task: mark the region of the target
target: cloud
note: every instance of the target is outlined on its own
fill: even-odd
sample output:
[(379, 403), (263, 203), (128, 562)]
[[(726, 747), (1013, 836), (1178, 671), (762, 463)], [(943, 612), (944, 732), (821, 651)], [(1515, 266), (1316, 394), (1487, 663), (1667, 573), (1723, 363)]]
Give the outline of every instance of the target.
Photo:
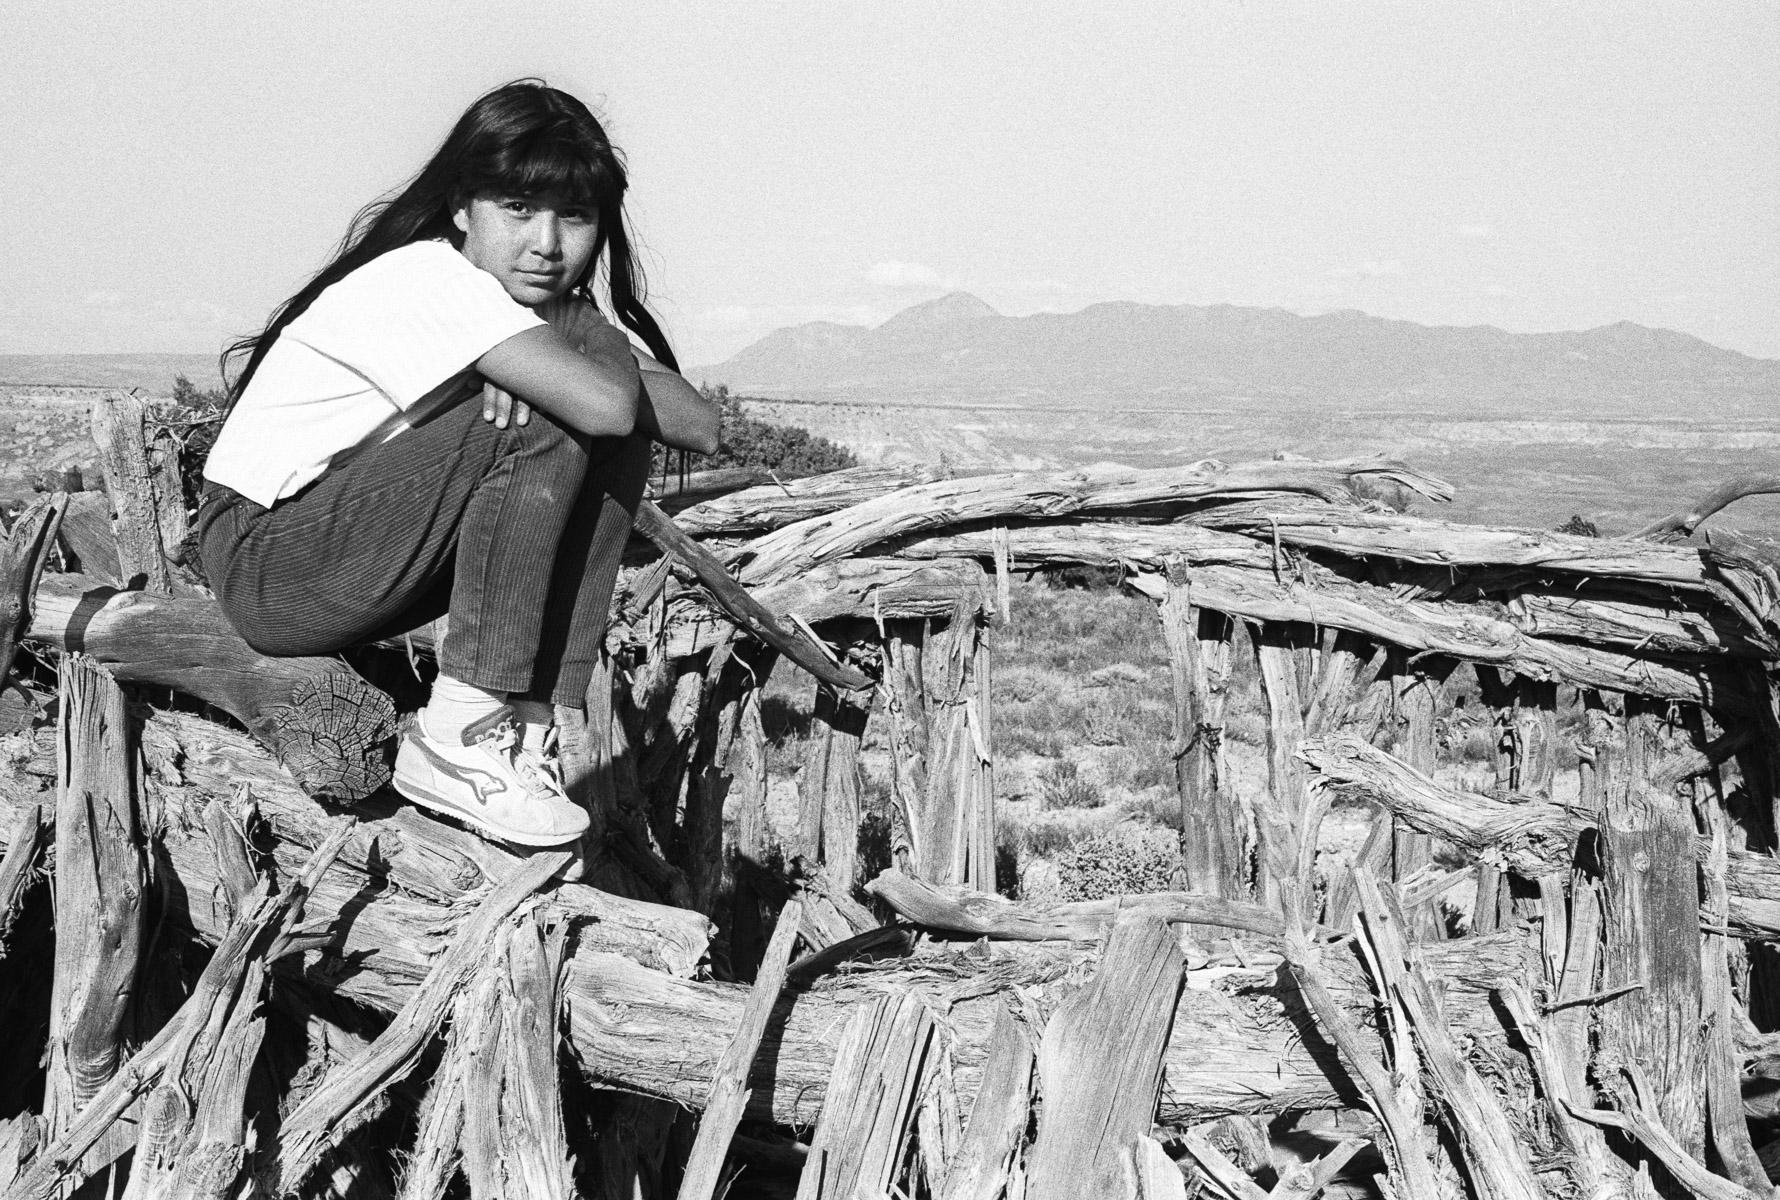
[(1462, 238), (1470, 240), (1479, 240), (1493, 237), (1496, 232), (1494, 225), (1486, 223), (1466, 223), (1456, 226), (1456, 233)]
[(1392, 259), (1381, 261), (1367, 259), (1355, 265), (1332, 268), (1326, 274), (1332, 278), (1378, 278), (1402, 276), (1406, 273), (1404, 265), (1400, 260)]
[(1485, 288), (1485, 295), (1495, 298), (1512, 298), (1517, 296), (1516, 292), (1505, 286), (1498, 284), (1491, 284)]
[(925, 264), (888, 260), (874, 264), (866, 274), (869, 282), (877, 286), (897, 289), (922, 290), (943, 289), (947, 284), (937, 271)]

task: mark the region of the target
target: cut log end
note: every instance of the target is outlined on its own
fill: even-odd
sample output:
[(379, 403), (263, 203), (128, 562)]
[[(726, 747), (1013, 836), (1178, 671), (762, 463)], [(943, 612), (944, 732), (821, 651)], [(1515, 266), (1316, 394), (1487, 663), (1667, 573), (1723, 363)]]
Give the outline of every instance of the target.
[(268, 713), (263, 730), (255, 729), (274, 745), (281, 764), (309, 794), (344, 800), (360, 800), (387, 784), (392, 774), (393, 740), (397, 727), (396, 711), (388, 695), (355, 675), (337, 672), (303, 682), (291, 694), (291, 703)]

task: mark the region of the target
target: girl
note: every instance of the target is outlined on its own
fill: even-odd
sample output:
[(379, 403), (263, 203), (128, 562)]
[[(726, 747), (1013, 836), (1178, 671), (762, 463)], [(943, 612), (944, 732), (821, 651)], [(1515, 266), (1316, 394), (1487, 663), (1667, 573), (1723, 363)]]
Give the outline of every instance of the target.
[[(500, 839), (538, 847), (574, 841), (589, 818), (564, 795), (555, 761), (552, 703), (582, 706), (603, 637), (619, 559), (648, 472), (651, 442), (707, 454), (717, 445), (717, 411), (675, 372), (675, 359), (644, 302), (623, 219), (624, 165), (599, 124), (579, 100), (531, 80), (487, 93), (466, 111), (431, 160), (399, 194), (362, 210), (331, 263), (275, 312), (263, 332), (229, 349), (248, 356), (205, 471), (207, 486), (198, 521), (203, 567), (230, 622), (262, 654), (317, 656), (407, 630), (449, 612), (432, 695), (400, 737), (393, 786), (406, 797)], [(601, 264), (610, 311), (650, 349), (645, 355), (599, 314), (592, 289)]]

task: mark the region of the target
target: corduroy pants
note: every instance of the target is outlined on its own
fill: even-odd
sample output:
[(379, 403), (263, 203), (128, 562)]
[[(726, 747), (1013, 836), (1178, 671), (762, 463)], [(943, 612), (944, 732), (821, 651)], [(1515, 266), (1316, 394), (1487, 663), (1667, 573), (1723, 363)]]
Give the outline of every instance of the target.
[(482, 418), (480, 400), (473, 398), (388, 441), (362, 450), (300, 492), (268, 509), (214, 483), (207, 490), (197, 520), (204, 571), (230, 621), (254, 649), (273, 656), (322, 655), (410, 630), (449, 612), (448, 631), (437, 653), (441, 671), (477, 686), (576, 707), (582, 706), (605, 630), (620, 557), (646, 482), (651, 449), (647, 437), (591, 439), (534, 410), (528, 425), (499, 429)]

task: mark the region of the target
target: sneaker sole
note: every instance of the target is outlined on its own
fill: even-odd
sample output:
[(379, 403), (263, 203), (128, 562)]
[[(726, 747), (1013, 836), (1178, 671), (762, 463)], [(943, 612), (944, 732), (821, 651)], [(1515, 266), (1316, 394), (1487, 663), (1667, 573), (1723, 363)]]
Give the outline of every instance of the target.
[(391, 780), (391, 787), (399, 794), (422, 807), (453, 818), (497, 840), (533, 847), (550, 847), (570, 844), (578, 840), (586, 830), (569, 835), (543, 835), (504, 828), (471, 811), (458, 806), (444, 797), (398, 776)]

